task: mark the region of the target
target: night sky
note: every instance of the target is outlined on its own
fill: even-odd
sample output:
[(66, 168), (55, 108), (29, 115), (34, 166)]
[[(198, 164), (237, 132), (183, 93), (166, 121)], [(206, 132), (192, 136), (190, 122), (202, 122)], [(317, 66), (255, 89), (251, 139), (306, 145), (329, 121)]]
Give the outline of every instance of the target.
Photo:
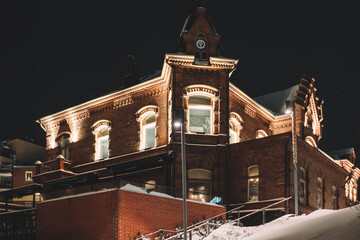
[[(45, 134), (35, 120), (121, 88), (126, 72), (126, 56), (132, 53), (137, 59), (140, 77), (161, 69), (165, 53), (177, 53), (177, 43), (188, 9), (187, 1), (172, 0), (104, 1), (33, 1), (1, 0), (0, 11), (0, 47), (1, 111), (0, 140), (19, 137), (28, 137), (38, 143), (44, 144)], [(225, 56), (239, 59), (238, 67), (231, 80), (243, 91), (252, 97), (287, 88), (299, 83), (301, 77), (304, 73), (315, 78), (315, 84), (320, 100), (324, 99), (324, 136), (320, 143), (320, 147), (326, 150), (334, 150), (346, 147), (356, 146), (360, 158), (360, 111), (357, 87), (360, 80), (359, 53), (360, 33), (360, 18), (355, 4), (349, 5), (342, 2), (316, 1), (256, 1), (214, 0), (208, 2), (209, 12), (217, 31), (220, 35)]]

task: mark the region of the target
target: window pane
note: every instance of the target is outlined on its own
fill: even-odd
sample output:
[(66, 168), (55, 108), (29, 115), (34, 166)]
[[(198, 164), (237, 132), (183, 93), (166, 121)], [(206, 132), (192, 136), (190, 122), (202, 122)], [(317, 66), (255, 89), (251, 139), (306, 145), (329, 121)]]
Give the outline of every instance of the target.
[(189, 190), (188, 197), (189, 199), (204, 202), (209, 202), (210, 200), (210, 182), (204, 181), (191, 181), (190, 179), (188, 189)]
[(109, 131), (107, 127), (106, 127), (102, 129), (99, 134), (99, 137), (108, 136), (109, 135)]
[(249, 194), (249, 201), (258, 201), (259, 199), (259, 178), (253, 178), (248, 180)]
[(237, 141), (237, 135), (235, 131), (231, 130), (230, 129), (229, 134), (230, 140), (229, 138), (229, 143), (236, 143)]
[(151, 148), (155, 147), (155, 124), (151, 124), (151, 125), (144, 126), (144, 142), (145, 140), (144, 149)]
[(190, 124), (189, 128), (190, 132), (210, 133), (210, 125), (211, 127), (210, 120), (210, 116), (211, 112), (210, 108), (204, 108), (190, 107), (190, 114), (189, 112), (190, 120)]
[(211, 105), (211, 99), (207, 97), (203, 96), (193, 96), (189, 98), (189, 103), (192, 104), (207, 105)]
[(104, 139), (99, 139), (99, 143), (100, 147), (99, 145), (100, 154), (99, 158), (102, 159), (108, 158), (109, 154), (109, 143), (108, 138), (102, 138)]
[(144, 120), (144, 124), (147, 124), (155, 122), (155, 115), (152, 115), (148, 117)]
[(248, 176), (258, 176), (259, 174), (259, 170), (258, 166), (251, 166), (253, 167), (249, 167), (248, 172)]

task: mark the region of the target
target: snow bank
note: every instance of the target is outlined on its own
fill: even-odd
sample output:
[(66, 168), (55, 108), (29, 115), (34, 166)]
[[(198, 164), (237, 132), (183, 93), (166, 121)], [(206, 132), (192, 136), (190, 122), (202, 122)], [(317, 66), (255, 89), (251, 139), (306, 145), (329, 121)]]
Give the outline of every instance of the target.
[(312, 239), (321, 240), (337, 240), (341, 239), (352, 240), (356, 240), (360, 239), (360, 205), (340, 210), (318, 210), (308, 215), (304, 215), (296, 217), (293, 215), (286, 215), (267, 224), (255, 227), (238, 227), (230, 224), (226, 224), (212, 232), (205, 240), (233, 240), (237, 239), (248, 240), (256, 240), (254, 239), (269, 240), (273, 239), (280, 240), (290, 239), (293, 240), (308, 240)]

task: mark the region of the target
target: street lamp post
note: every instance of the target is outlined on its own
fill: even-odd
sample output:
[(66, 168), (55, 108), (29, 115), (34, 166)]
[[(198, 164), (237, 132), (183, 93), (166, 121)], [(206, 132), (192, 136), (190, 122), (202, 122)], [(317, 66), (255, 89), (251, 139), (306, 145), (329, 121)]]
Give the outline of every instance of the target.
[(295, 215), (298, 216), (298, 188), (297, 161), (297, 143), (296, 124), (295, 106), (295, 102), (294, 100), (290, 102), (287, 102), (287, 105), (291, 105), (287, 107), (287, 112), (290, 113), (291, 118), (292, 122), (292, 157), (294, 168), (294, 193), (295, 211)]
[(184, 113), (182, 109), (180, 112), (180, 116), (179, 116), (181, 120), (179, 123), (179, 121), (175, 122), (175, 126), (176, 126), (180, 127), (181, 133), (181, 150), (182, 170), (182, 185), (183, 205), (183, 221), (184, 239), (187, 240), (187, 194), (186, 173), (186, 155), (185, 134), (185, 128)]

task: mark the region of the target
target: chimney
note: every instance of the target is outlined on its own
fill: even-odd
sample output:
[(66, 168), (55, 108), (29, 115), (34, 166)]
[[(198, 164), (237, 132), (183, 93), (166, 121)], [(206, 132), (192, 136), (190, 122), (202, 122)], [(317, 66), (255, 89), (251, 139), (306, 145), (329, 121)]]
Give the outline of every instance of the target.
[(127, 63), (127, 73), (125, 76), (125, 88), (135, 85), (139, 83), (139, 79), (137, 69), (137, 62), (135, 61), (135, 57), (132, 55), (128, 55), (126, 59)]

